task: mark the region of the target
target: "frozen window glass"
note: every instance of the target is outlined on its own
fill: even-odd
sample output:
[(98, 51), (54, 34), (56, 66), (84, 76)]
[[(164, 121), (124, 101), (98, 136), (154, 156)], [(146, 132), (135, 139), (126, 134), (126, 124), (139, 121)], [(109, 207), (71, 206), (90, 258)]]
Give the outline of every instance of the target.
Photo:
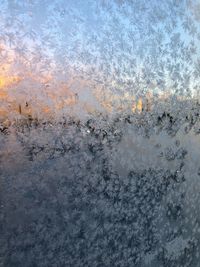
[(112, 267), (200, 267), (200, 58), (200, 0), (194, 0), (40, 0), (0, 0), (0, 267), (38, 267)]

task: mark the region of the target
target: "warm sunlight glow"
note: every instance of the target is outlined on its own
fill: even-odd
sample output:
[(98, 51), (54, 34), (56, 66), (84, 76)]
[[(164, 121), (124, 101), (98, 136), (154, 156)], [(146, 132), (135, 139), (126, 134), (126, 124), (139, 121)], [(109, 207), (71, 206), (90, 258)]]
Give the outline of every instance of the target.
[(138, 113), (139, 112), (141, 112), (143, 108), (143, 105), (141, 97), (138, 101), (137, 106)]
[(0, 76), (0, 89), (3, 89), (10, 86), (18, 83), (21, 79), (19, 77), (15, 76), (12, 77)]

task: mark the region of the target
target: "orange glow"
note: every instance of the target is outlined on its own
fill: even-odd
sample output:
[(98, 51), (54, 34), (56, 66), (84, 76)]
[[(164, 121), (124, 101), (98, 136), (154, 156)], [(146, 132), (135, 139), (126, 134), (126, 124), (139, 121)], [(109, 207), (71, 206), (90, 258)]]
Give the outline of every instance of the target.
[(7, 97), (7, 92), (4, 90), (5, 91), (1, 90), (0, 91), (0, 99), (6, 99)]
[(15, 76), (12, 77), (0, 76), (0, 89), (5, 88), (9, 86), (13, 85), (17, 83), (21, 80), (19, 77)]
[(137, 110), (139, 113), (142, 112), (143, 107), (143, 103), (141, 98), (140, 97), (137, 103)]
[(141, 113), (143, 109), (143, 103), (142, 98), (138, 98), (140, 99), (136, 102), (134, 101), (132, 105), (132, 108), (131, 109), (133, 113), (137, 112)]
[(50, 108), (46, 106), (45, 105), (42, 109), (43, 112), (46, 113), (50, 113)]
[[(58, 111), (64, 110), (66, 108), (71, 108), (75, 110), (74, 106), (79, 102), (82, 107), (89, 112), (95, 111), (95, 107), (93, 107), (93, 103), (86, 103), (87, 100), (81, 99), (81, 90), (87, 87), (89, 88), (92, 81), (85, 81), (81, 78), (76, 80), (73, 78), (64, 82), (60, 82), (54, 77), (53, 70), (48, 72), (39, 72), (39, 66), (35, 72), (23, 66), (19, 69), (16, 68), (14, 63), (16, 59), (14, 52), (4, 48), (9, 51), (6, 61), (0, 65), (0, 101), (5, 104), (0, 106), (0, 117), (4, 116), (8, 116), (14, 112), (23, 116), (29, 116), (27, 115), (36, 116), (42, 114), (50, 115)], [(143, 102), (142, 98), (137, 99), (131, 92), (126, 92), (121, 95), (115, 94), (111, 91), (104, 93), (105, 91), (98, 87), (93, 94), (94, 97), (103, 109), (104, 109), (108, 112), (112, 112), (116, 110), (122, 112), (125, 110), (132, 110), (132, 112), (142, 112), (143, 108), (147, 106), (145, 100)], [(79, 88), (79, 97), (78, 95), (75, 88)], [(17, 73), (22, 73), (23, 77), (19, 77)], [(21, 86), (15, 86), (20, 83)], [(73, 72), (71, 76), (73, 77)]]
[(0, 108), (0, 117), (7, 117), (8, 113), (8, 111), (2, 108)]
[[(141, 96), (137, 101), (136, 98), (136, 97), (128, 93), (126, 93), (122, 96), (116, 95), (111, 93), (107, 93), (105, 97), (104, 95), (104, 99), (102, 102), (101, 100), (103, 97), (102, 95), (97, 96), (102, 105), (108, 112), (112, 112), (115, 107), (118, 111), (121, 111), (129, 109), (134, 113), (138, 112), (139, 113), (143, 112), (144, 106), (149, 106), (146, 108), (150, 109), (149, 104), (150, 106), (150, 103), (145, 105)], [(147, 94), (146, 96), (147, 100), (145, 101), (149, 102), (150, 94)]]

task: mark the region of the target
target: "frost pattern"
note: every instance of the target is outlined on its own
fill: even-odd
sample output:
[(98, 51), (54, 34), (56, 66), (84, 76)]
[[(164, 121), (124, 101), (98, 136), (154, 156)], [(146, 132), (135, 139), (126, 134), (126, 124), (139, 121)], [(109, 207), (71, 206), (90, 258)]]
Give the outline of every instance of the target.
[(200, 67), (199, 51), (200, 47), (200, 4), (198, 0), (168, 0), (164, 1), (104, 0), (95, 1), (89, 0), (79, 1), (49, 0), (0, 0), (0, 189), (0, 266), (42, 266), (98, 267), (102, 266), (167, 267), (198, 267), (200, 260), (200, 200), (199, 196), (200, 180), (200, 105), (199, 101)]

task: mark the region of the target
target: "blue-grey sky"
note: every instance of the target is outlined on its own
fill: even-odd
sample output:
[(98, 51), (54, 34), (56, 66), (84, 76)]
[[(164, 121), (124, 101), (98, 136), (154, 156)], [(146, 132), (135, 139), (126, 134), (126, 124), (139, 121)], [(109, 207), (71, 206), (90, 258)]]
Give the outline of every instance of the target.
[(69, 0), (0, 0), (0, 41), (20, 56), (24, 57), (27, 62), (27, 66), (31, 66), (31, 70), (35, 71), (41, 68), (46, 72), (54, 70), (59, 79), (67, 79), (72, 75), (92, 82), (107, 90), (122, 94), (127, 91), (140, 94), (148, 90), (169, 90), (180, 93), (187, 93), (191, 90), (198, 90), (199, 66), (199, 52), (200, 32), (198, 12), (200, 1), (184, 0), (158, 0), (150, 1), (144, 0), (140, 1), (128, 0), (81, 0), (77, 1)]

